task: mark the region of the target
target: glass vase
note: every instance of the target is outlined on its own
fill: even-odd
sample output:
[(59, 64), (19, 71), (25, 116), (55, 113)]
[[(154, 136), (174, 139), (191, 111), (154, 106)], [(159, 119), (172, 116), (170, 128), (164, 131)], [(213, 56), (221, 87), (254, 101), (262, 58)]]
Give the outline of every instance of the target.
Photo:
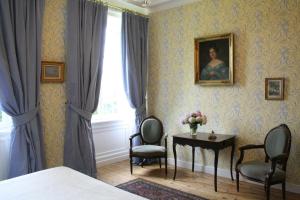
[(197, 135), (197, 128), (198, 128), (197, 124), (190, 124), (190, 134), (193, 136)]

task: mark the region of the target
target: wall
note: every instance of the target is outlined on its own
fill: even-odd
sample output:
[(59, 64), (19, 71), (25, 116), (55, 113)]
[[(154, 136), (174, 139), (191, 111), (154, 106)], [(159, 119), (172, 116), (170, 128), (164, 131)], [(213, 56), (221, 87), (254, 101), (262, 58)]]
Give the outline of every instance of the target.
[(92, 125), (95, 148), (96, 161), (98, 166), (105, 165), (128, 159), (129, 157), (129, 137), (132, 133), (132, 128), (124, 121), (116, 121), (112, 122), (105, 122), (95, 123)]
[[(46, 159), (47, 163), (47, 167), (59, 166), (63, 164), (63, 138), (65, 126), (65, 104), (66, 100), (65, 89), (65, 84), (52, 84), (41, 83), (41, 109), (44, 137)], [(65, 62), (65, 27), (66, 5), (66, 0), (45, 0), (45, 8), (43, 24), (42, 43), (42, 60), (47, 61), (60, 61)]]
[[(271, 0), (259, 1), (253, 0), (246, 1), (240, 0), (203, 0), (196, 3), (173, 9), (152, 14), (150, 18), (150, 44), (149, 87), (148, 91), (149, 103), (149, 113), (157, 116), (163, 121), (166, 132), (171, 136), (177, 133), (188, 131), (188, 127), (182, 125), (181, 121), (187, 113), (198, 110), (203, 111), (208, 117), (208, 124), (199, 130), (209, 132), (213, 129), (216, 133), (237, 134), (237, 146), (251, 143), (258, 144), (262, 143), (268, 130), (281, 123), (287, 123), (292, 132), (292, 145), (290, 158), (288, 164), (288, 182), (300, 185), (300, 157), (300, 107), (299, 103), (300, 95), (300, 81), (298, 77), (300, 72), (300, 0)], [(234, 54), (235, 74), (235, 84), (231, 86), (204, 87), (194, 84), (194, 38), (209, 35), (219, 34), (233, 32), (235, 36)], [(287, 82), (285, 101), (265, 101), (264, 96), (264, 81), (265, 77), (285, 77)], [(198, 148), (196, 156), (196, 162), (208, 166), (213, 166), (213, 153), (206, 150), (202, 151), (202, 157)], [(181, 147), (177, 150), (180, 161), (191, 161), (191, 149), (187, 147)], [(229, 150), (220, 153), (219, 168), (229, 169)], [(256, 151), (250, 151), (247, 158), (261, 158), (263, 154)], [(169, 157), (173, 158), (171, 148), (169, 148)], [(171, 147), (171, 137), (169, 137), (169, 147)]]

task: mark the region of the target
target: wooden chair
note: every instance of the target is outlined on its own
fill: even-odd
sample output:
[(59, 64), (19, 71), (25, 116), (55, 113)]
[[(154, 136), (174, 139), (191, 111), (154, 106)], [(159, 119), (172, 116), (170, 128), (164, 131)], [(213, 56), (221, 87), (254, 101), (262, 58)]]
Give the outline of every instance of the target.
[[(285, 199), (285, 193), (286, 171), (287, 163), (290, 151), (291, 143), (291, 133), (287, 125), (281, 123), (281, 125), (272, 129), (267, 135), (265, 139), (264, 144), (258, 145), (249, 145), (243, 146), (239, 148), (240, 152), (240, 157), (236, 165), (236, 173), (237, 187), (237, 191), (239, 191), (239, 174), (248, 179), (256, 182), (263, 183), (265, 189), (267, 200), (271, 199), (270, 198), (270, 189), (271, 185), (282, 184), (282, 191), (283, 199)], [(242, 163), (244, 156), (244, 151), (252, 149), (257, 149), (259, 148), (264, 149), (265, 155), (265, 161), (254, 160), (245, 162)]]
[[(134, 134), (129, 138), (130, 142), (130, 150), (129, 154), (130, 158), (130, 168), (131, 174), (133, 173), (132, 158), (136, 157), (144, 159), (153, 159), (157, 158), (159, 159), (160, 169), (161, 167), (161, 158), (165, 158), (165, 173), (167, 176), (167, 135), (164, 136), (163, 127), (162, 122), (157, 118), (153, 116), (150, 116), (142, 121), (139, 128), (139, 132), (135, 134)], [(132, 141), (136, 136), (140, 136), (142, 143), (142, 145), (137, 146), (133, 147)], [(164, 137), (164, 146), (161, 146), (163, 135)]]

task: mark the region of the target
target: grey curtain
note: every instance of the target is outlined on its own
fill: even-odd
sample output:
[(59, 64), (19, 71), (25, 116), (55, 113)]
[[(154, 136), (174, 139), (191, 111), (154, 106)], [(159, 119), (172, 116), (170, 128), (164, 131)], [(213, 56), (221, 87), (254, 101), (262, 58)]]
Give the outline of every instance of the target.
[(9, 166), (9, 178), (37, 171), (43, 169), (44, 161), (42, 132), (39, 108), (40, 73), (41, 61), (41, 29), (44, 5), (44, 0), (1, 0), (0, 3), (0, 100), (2, 108), (6, 113), (12, 117), (14, 126), (12, 133), (10, 162)]
[[(147, 77), (148, 48), (148, 19), (144, 17), (124, 12), (123, 11), (122, 18), (122, 54), (123, 76), (125, 91), (131, 107), (135, 109), (135, 114), (136, 132), (141, 122), (146, 116), (146, 99)], [(140, 138), (138, 138), (133, 141), (133, 145), (137, 145), (140, 144)], [(137, 163), (141, 160), (135, 158), (133, 162)]]
[(99, 98), (102, 70), (104, 50), (105, 34), (106, 28), (108, 7), (94, 1), (82, 0), (68, 0), (67, 13), (67, 89), (68, 107), (66, 113), (66, 118), (67, 122), (64, 145), (64, 165), (93, 177), (97, 176), (94, 145), (91, 124), (91, 118), (92, 114), (97, 108)]

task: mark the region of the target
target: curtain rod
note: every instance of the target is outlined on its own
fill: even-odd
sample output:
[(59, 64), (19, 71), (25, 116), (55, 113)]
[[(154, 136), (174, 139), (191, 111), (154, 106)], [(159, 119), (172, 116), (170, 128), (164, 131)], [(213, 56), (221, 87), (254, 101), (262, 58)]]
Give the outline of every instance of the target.
[(149, 18), (149, 16), (141, 13), (139, 12), (138, 12), (125, 8), (115, 5), (114, 5), (110, 3), (106, 0), (107, 1), (101, 0), (89, 0), (87, 1), (99, 2), (97, 3), (102, 3), (112, 9), (121, 11), (122, 12), (126, 12), (131, 13), (135, 15), (141, 16), (147, 18)]

